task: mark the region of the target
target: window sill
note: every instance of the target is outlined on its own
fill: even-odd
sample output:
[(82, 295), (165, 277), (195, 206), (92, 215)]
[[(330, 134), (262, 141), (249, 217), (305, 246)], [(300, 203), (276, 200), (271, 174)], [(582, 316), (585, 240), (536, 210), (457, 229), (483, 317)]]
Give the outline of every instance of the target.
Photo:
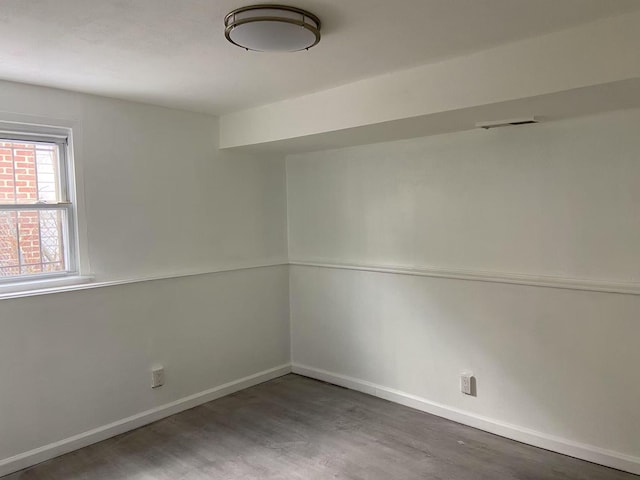
[(83, 276), (76, 275), (62, 277), (19, 282), (18, 283), (0, 284), (0, 299), (18, 298), (44, 294), (55, 293), (74, 290), (77, 286), (88, 284), (94, 280), (94, 276)]

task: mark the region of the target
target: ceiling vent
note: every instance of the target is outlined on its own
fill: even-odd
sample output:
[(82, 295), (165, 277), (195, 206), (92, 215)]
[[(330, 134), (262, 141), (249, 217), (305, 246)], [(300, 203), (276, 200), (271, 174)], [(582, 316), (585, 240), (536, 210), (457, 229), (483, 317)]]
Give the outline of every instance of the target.
[(539, 123), (539, 118), (533, 116), (527, 117), (513, 119), (492, 121), (476, 122), (476, 128), (489, 129), (508, 126), (526, 125), (531, 124)]

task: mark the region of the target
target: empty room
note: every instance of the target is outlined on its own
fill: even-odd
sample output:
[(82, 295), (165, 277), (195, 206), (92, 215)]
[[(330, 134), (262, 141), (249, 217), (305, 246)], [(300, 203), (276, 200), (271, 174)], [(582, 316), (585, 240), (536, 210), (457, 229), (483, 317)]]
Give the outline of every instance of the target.
[(297, 0), (277, 5), (239, 0), (1, 0), (0, 5), (0, 479), (5, 480), (625, 480), (640, 479), (640, 0)]

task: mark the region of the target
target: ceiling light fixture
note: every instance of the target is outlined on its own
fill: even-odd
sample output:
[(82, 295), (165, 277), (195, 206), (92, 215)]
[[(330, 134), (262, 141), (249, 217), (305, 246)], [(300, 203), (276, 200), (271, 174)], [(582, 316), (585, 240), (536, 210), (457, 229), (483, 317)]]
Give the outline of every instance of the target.
[(225, 18), (225, 35), (228, 41), (246, 50), (261, 51), (294, 51), (307, 50), (317, 44), (321, 39), (320, 33), (321, 23), (317, 16), (304, 10), (291, 6), (267, 4), (262, 4), (242, 7), (232, 11)]

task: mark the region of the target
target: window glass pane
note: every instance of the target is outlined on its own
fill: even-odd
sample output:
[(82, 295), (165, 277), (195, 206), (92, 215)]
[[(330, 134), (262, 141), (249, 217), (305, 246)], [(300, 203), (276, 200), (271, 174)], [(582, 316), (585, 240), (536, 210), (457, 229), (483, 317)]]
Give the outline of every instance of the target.
[(13, 211), (0, 211), (0, 277), (16, 275), (20, 273), (18, 248), (17, 225), (17, 212)]
[(62, 272), (66, 271), (64, 254), (65, 250), (63, 240), (66, 210), (24, 210), (14, 211), (0, 210), (0, 278), (24, 275), (55, 272)]
[(26, 204), (42, 202), (47, 203), (54, 203), (65, 200), (60, 198), (60, 191), (58, 178), (59, 160), (59, 147), (55, 144), (38, 143), (4, 140), (0, 139), (0, 204), (10, 204), (19, 203)]

